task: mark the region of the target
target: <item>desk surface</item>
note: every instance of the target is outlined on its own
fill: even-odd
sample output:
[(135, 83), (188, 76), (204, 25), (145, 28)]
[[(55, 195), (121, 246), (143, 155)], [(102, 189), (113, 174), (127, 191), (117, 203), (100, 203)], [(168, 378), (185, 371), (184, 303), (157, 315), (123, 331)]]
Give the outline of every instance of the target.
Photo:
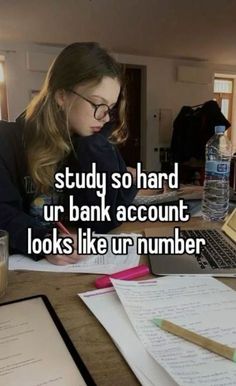
[[(70, 337), (98, 386), (110, 386), (139, 385), (139, 383), (115, 346), (107, 333), (83, 303), (77, 296), (77, 293), (94, 289), (93, 283), (97, 275), (85, 274), (73, 274), (23, 271), (9, 271), (9, 284), (6, 296), (1, 299), (1, 302), (8, 301), (37, 294), (46, 294), (56, 311)], [(116, 233), (134, 231), (141, 231), (145, 228), (150, 227), (172, 227), (178, 224), (152, 223), (127, 223), (116, 229)], [(193, 218), (190, 222), (183, 225), (189, 227), (208, 226), (200, 218)], [(236, 290), (236, 278), (225, 278), (220, 280)]]

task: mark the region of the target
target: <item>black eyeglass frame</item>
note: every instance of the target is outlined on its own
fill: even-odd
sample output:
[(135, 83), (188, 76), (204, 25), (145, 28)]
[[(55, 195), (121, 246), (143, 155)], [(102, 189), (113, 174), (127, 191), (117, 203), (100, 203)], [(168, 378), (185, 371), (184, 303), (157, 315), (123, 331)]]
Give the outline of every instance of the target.
[[(89, 103), (94, 109), (94, 118), (97, 120), (102, 120), (108, 113), (111, 120), (112, 119), (116, 104), (115, 106), (111, 108), (106, 104), (104, 103), (100, 104), (96, 104), (87, 98), (82, 95), (71, 89), (68, 90), (68, 91), (78, 96)], [(96, 117), (96, 113), (99, 108), (99, 107), (104, 106), (108, 109), (107, 110), (102, 118), (98, 118)]]

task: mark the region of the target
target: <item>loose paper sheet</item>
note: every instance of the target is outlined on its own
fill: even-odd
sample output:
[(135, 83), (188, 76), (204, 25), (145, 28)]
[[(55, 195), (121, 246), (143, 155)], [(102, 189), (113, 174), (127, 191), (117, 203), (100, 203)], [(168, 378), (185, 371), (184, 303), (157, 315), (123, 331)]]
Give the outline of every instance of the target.
[(143, 386), (176, 386), (176, 384), (160, 365), (155, 361), (145, 349), (135, 332), (114, 289), (112, 288), (105, 289), (101, 289), (78, 294), (87, 306), (93, 313), (110, 335), (115, 343)]
[[(135, 234), (126, 234), (114, 235), (108, 234), (110, 235), (101, 235), (107, 238), (109, 247), (107, 254), (103, 255), (84, 255), (78, 263), (62, 266), (51, 264), (45, 259), (36, 262), (28, 257), (21, 255), (11, 255), (9, 261), (9, 270), (24, 270), (41, 271), (54, 272), (77, 273), (110, 274), (136, 266), (139, 264), (140, 256), (136, 252), (136, 240), (139, 235)], [(129, 246), (129, 253), (126, 255), (114, 255), (111, 251), (111, 237), (129, 236), (133, 238), (134, 242), (134, 246)]]
[(169, 320), (186, 328), (222, 343), (236, 348), (236, 292), (213, 278), (191, 277), (166, 277), (139, 282), (131, 282), (112, 279), (113, 284), (131, 322), (144, 346), (158, 363), (162, 365), (180, 386), (234, 386), (236, 381), (236, 363), (208, 351), (160, 329), (151, 321), (156, 317)]

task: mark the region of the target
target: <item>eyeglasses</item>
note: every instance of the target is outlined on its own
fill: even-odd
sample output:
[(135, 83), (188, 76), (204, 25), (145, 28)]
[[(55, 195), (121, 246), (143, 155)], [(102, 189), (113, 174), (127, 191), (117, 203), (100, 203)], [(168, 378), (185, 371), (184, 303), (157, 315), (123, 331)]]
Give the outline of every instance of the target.
[(104, 104), (96, 104), (91, 101), (85, 97), (71, 89), (67, 90), (78, 96), (89, 103), (94, 109), (94, 117), (96, 120), (100, 120), (104, 118), (108, 114), (110, 119), (113, 119), (114, 117), (115, 107), (111, 108), (108, 105)]

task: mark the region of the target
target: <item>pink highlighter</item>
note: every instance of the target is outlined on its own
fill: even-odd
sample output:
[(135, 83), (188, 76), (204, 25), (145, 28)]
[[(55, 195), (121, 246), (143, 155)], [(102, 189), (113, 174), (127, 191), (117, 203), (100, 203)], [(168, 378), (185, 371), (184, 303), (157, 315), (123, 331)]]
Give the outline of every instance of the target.
[(124, 280), (130, 280), (139, 277), (144, 276), (150, 273), (149, 267), (147, 265), (143, 264), (138, 266), (125, 270), (109, 275), (105, 275), (97, 279), (96, 278), (95, 284), (96, 288), (104, 288), (112, 286), (110, 279), (111, 278), (119, 279)]

